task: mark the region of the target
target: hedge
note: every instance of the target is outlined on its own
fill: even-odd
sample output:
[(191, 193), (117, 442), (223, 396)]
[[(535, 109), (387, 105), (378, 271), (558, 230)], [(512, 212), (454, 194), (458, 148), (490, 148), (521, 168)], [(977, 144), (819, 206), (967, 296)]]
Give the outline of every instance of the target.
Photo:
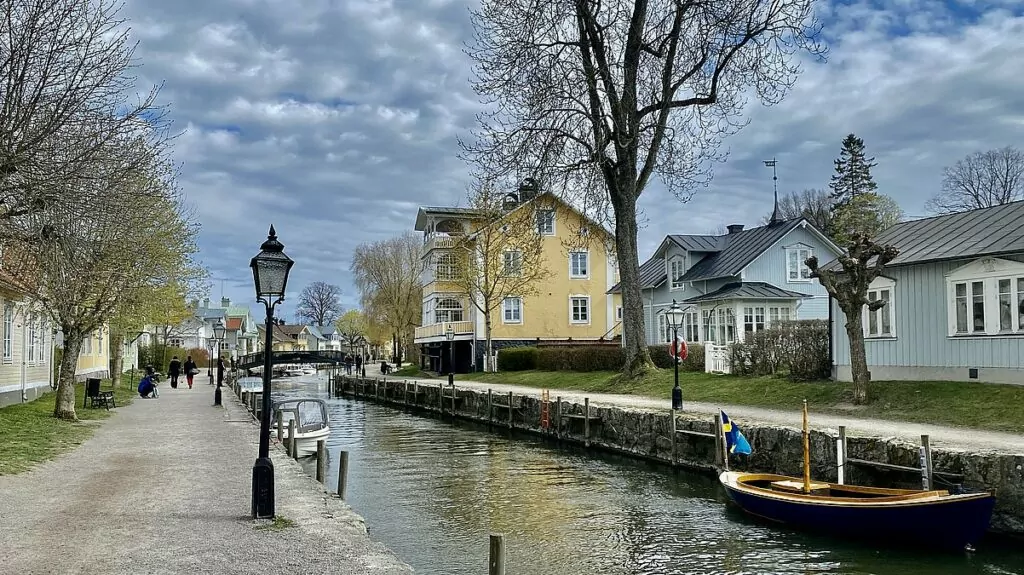
[(534, 347), (513, 347), (498, 350), (497, 366), (499, 371), (520, 371), (537, 369), (538, 348)]
[(787, 373), (792, 380), (818, 380), (827, 378), (831, 371), (828, 346), (829, 337), (827, 321), (821, 320), (804, 320), (802, 321), (784, 322), (777, 326), (747, 335), (746, 341), (732, 344), (730, 357), (731, 373), (738, 375), (752, 375), (757, 376)]
[[(703, 372), (705, 369), (705, 357), (703, 344), (695, 343), (687, 343), (687, 358), (680, 365), (680, 371)], [(660, 368), (669, 369), (673, 369), (673, 359), (668, 350), (669, 345), (657, 345), (648, 347), (653, 363)]]
[(578, 345), (580, 346), (559, 346), (547, 347), (538, 349), (537, 360), (537, 369), (547, 371), (576, 371), (580, 372), (601, 371), (618, 371), (622, 369), (625, 363), (625, 357), (622, 347), (615, 346)]

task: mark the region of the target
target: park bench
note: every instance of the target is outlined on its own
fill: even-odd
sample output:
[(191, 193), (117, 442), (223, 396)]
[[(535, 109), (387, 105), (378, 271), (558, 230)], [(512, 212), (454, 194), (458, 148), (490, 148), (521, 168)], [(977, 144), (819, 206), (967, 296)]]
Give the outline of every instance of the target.
[(96, 378), (88, 378), (86, 381), (86, 392), (83, 401), (83, 408), (88, 401), (90, 407), (95, 408), (98, 404), (103, 406), (108, 410), (112, 407), (116, 407), (113, 390), (100, 390), (101, 380)]

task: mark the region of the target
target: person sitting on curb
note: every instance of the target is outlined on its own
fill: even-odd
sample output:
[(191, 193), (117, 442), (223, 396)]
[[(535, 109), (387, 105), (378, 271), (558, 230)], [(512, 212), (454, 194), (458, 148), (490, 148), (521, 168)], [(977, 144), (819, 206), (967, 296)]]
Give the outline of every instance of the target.
[(154, 398), (158, 397), (156, 389), (156, 385), (153, 380), (153, 376), (147, 372), (140, 381), (138, 388), (139, 395), (143, 398)]

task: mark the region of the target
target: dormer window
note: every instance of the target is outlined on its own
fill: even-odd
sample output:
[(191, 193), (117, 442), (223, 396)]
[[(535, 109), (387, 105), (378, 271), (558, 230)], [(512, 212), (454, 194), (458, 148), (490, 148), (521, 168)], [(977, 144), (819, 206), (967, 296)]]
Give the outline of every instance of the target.
[(669, 270), (670, 290), (680, 290), (684, 288), (684, 284), (682, 280), (686, 270), (684, 257), (675, 257), (669, 261)]

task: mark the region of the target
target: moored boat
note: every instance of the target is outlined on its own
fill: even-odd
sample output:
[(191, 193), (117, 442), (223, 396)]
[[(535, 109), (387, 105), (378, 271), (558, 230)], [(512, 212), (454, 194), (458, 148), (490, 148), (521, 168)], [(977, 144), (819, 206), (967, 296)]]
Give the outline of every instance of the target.
[(292, 398), (274, 401), (272, 411), (276, 420), (276, 413), (281, 412), (283, 429), (286, 436), (290, 421), (295, 421), (295, 427), (297, 443), (297, 449), (300, 456), (314, 454), (317, 449), (317, 441), (326, 439), (330, 435), (329, 419), (326, 402), (318, 398)]
[(901, 545), (910, 544), (932, 547), (973, 550), (988, 529), (995, 502), (992, 493), (954, 493), (944, 490), (892, 489), (810, 481), (809, 436), (806, 401), (804, 407), (804, 476), (800, 478), (771, 474), (746, 473), (725, 470), (718, 478), (731, 500), (748, 514), (794, 527), (851, 538), (870, 539)]

